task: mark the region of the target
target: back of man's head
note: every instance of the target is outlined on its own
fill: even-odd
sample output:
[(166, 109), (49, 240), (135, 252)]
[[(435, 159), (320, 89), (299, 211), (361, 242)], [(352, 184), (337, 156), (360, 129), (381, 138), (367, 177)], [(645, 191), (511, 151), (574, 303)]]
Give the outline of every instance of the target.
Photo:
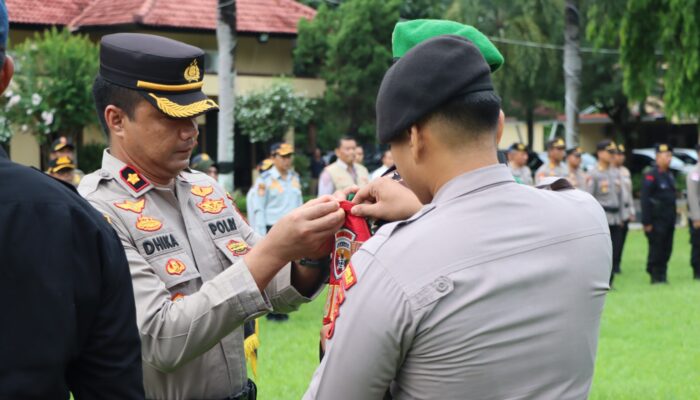
[(7, 9), (4, 0), (0, 0), (0, 92), (3, 92), (9, 84), (10, 81), (14, 72), (14, 66), (11, 60), (6, 55), (6, 49), (9, 32), (9, 19)]

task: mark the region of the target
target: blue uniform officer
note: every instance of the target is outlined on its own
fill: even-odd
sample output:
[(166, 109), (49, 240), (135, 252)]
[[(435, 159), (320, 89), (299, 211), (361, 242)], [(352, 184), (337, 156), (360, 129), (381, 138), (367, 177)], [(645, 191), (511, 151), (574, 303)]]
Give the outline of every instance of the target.
[(266, 234), (270, 227), (285, 215), (294, 209), (302, 205), (302, 196), (299, 175), (292, 169), (294, 150), (293, 146), (287, 143), (275, 143), (271, 148), (272, 168), (261, 174), (256, 183), (256, 194), (254, 204), (255, 212), (254, 227), (257, 232), (262, 235)]

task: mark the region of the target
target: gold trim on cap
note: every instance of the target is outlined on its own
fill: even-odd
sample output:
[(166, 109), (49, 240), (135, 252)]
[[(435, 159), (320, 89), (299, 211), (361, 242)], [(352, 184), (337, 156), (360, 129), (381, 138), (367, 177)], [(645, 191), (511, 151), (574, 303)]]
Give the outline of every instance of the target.
[(148, 82), (139, 80), (137, 83), (137, 87), (145, 89), (173, 92), (188, 91), (186, 90), (200, 89), (203, 85), (203, 81), (185, 84), (171, 85)]
[(148, 94), (156, 100), (157, 106), (163, 113), (172, 117), (181, 118), (191, 117), (199, 114), (213, 108), (218, 108), (218, 105), (212, 99), (207, 99), (199, 101), (186, 105), (180, 105), (164, 97), (159, 97), (151, 93)]

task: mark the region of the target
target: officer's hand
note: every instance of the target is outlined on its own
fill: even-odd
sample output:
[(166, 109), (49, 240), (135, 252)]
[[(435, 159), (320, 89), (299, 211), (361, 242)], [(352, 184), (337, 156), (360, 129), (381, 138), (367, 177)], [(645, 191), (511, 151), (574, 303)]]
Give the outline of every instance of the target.
[(358, 191), (353, 199), (353, 203), (358, 204), (352, 208), (351, 213), (356, 216), (373, 218), (386, 221), (395, 221), (407, 219), (423, 208), (421, 203), (412, 191), (400, 183), (388, 177), (384, 177), (375, 180)]
[(273, 248), (279, 257), (287, 261), (305, 258), (317, 259), (329, 255), (332, 250), (334, 233), (342, 226), (345, 216), (344, 211), (339, 207), (339, 203), (332, 196), (326, 195), (310, 201), (286, 215), (273, 226), (264, 239), (269, 244), (275, 243)]
[(696, 229), (700, 229), (700, 220), (696, 220), (698, 221), (693, 221), (693, 228)]
[(653, 225), (649, 224), (650, 225), (644, 225), (644, 230), (647, 234), (648, 233), (652, 232), (653, 228)]
[(358, 192), (360, 188), (357, 185), (353, 185), (349, 187), (342, 190), (339, 190), (334, 193), (333, 196), (337, 201), (342, 201), (347, 200), (347, 199), (350, 194), (354, 194)]

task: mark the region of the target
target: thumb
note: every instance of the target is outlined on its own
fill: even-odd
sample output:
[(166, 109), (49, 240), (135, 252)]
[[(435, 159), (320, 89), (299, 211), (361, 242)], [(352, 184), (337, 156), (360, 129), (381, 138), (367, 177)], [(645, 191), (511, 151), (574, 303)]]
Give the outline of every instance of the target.
[(360, 204), (353, 206), (351, 210), (351, 214), (360, 217), (371, 217), (371, 218), (375, 217), (376, 210), (378, 205), (377, 203), (371, 204)]

